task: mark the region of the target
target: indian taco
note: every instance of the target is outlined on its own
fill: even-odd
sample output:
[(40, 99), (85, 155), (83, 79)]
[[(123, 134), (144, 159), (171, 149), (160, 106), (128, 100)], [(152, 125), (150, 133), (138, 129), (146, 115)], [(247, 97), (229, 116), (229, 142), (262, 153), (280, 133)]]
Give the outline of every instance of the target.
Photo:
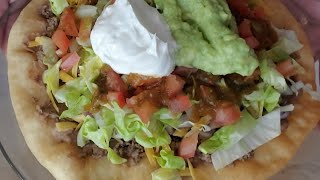
[(10, 34), (8, 50), (8, 73), (12, 102), (20, 128), (31, 151), (42, 165), (49, 170), (56, 179), (153, 179), (157, 180), (196, 179), (265, 179), (279, 171), (294, 154), (306, 135), (311, 131), (318, 121), (319, 94), (312, 90), (314, 83), (314, 64), (311, 51), (306, 37), (300, 26), (280, 1), (240, 0), (92, 0), (33, 0), (21, 13)]

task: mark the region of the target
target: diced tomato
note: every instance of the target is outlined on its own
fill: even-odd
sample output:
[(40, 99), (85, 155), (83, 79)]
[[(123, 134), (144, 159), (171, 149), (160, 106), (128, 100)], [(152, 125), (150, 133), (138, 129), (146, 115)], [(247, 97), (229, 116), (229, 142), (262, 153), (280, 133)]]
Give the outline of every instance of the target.
[(124, 96), (122, 92), (110, 92), (112, 91), (108, 92), (107, 97), (108, 101), (116, 101), (121, 108), (123, 108), (126, 104)]
[(253, 36), (251, 29), (251, 22), (249, 20), (245, 19), (240, 23), (240, 24), (238, 28), (240, 37), (245, 38), (252, 36)]
[(188, 110), (190, 107), (191, 109), (192, 104), (188, 96), (184, 95), (178, 95), (178, 96), (174, 98), (169, 100), (168, 105), (169, 108), (174, 112), (182, 112)]
[(252, 11), (253, 18), (254, 17), (257, 19), (266, 19), (266, 15), (264, 10), (263, 7), (259, 6), (255, 6)]
[(166, 77), (164, 85), (165, 91), (168, 96), (169, 97), (171, 98), (182, 92), (183, 87), (185, 83), (185, 81), (183, 79), (178, 76), (174, 75), (170, 75)]
[(79, 38), (84, 41), (88, 40), (89, 39), (92, 26), (93, 20), (91, 17), (89, 17), (81, 19), (80, 23), (79, 34)]
[(57, 47), (61, 50), (63, 54), (67, 53), (70, 43), (70, 41), (66, 35), (65, 32), (59, 29), (57, 29), (54, 33), (52, 37), (52, 40)]
[(70, 8), (66, 8), (63, 12), (60, 17), (60, 22), (58, 28), (63, 30), (66, 34), (67, 35), (75, 37), (79, 36), (78, 35), (78, 31), (75, 20), (75, 16), (73, 10)]
[(249, 8), (247, 0), (228, 0), (229, 5), (231, 9), (237, 12), (241, 15), (245, 17), (251, 16), (250, 15), (250, 8)]
[(245, 40), (248, 46), (252, 48), (253, 49), (254, 49), (258, 48), (260, 44), (258, 40), (253, 36), (251, 36), (246, 38), (245, 39)]
[(121, 92), (126, 96), (127, 92), (127, 86), (122, 79), (119, 74), (118, 74), (110, 68), (105, 72), (104, 72), (106, 76), (106, 84), (108, 91), (112, 91)]
[(147, 100), (145, 101), (144, 101), (138, 106), (134, 106), (133, 109), (136, 114), (138, 114), (141, 119), (144, 123), (148, 123), (153, 114), (159, 110), (151, 101)]
[(66, 60), (72, 53), (69, 53), (65, 55), (61, 58), (62, 62)]
[(188, 77), (193, 73), (197, 72), (197, 69), (195, 68), (190, 68), (182, 66), (177, 66), (175, 70), (174, 70), (172, 74), (178, 75), (184, 77)]
[(219, 127), (232, 124), (236, 122), (240, 119), (241, 113), (240, 108), (236, 105), (230, 102), (223, 102), (216, 110), (216, 115), (214, 119), (212, 120), (210, 125), (213, 127)]
[(278, 63), (276, 68), (278, 71), (279, 72), (285, 77), (289, 77), (295, 75), (296, 73), (294, 69), (293, 63), (292, 63), (291, 59), (288, 59), (288, 60)]
[(75, 52), (71, 53), (70, 53), (66, 55), (68, 57), (62, 59), (65, 59), (62, 63), (60, 67), (63, 71), (67, 72), (71, 70), (74, 65), (80, 60), (80, 56)]
[(189, 136), (188, 137), (184, 137), (179, 145), (178, 151), (178, 155), (183, 158), (186, 159), (191, 158), (195, 156), (196, 148), (197, 150), (198, 139), (199, 131), (195, 132)]

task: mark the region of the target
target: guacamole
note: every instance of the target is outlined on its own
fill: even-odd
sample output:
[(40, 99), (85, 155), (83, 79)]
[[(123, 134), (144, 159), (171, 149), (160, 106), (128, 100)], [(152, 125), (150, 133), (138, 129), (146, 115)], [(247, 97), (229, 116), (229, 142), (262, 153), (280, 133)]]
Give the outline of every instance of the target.
[(258, 62), (253, 50), (248, 47), (244, 39), (240, 38), (234, 29), (235, 21), (225, 0), (155, 0), (157, 8), (161, 10), (179, 47), (176, 53), (176, 65), (181, 66), (194, 67), (211, 73), (217, 75), (223, 75), (233, 73), (237, 73), (244, 76), (251, 75), (258, 65)]

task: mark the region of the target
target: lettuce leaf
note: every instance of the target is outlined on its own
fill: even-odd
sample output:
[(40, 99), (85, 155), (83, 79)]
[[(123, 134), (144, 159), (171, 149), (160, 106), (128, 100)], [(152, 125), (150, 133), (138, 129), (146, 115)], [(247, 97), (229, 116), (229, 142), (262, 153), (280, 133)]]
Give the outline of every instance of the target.
[(175, 156), (173, 151), (160, 150), (160, 157), (156, 157), (156, 159), (161, 168), (176, 169), (185, 169), (185, 163), (184, 159), (178, 156)]
[(277, 48), (282, 50), (286, 52), (287, 54), (291, 54), (303, 48), (303, 46), (299, 41), (296, 35), (295, 31), (291, 30), (279, 29), (275, 27), (274, 28), (275, 30), (278, 35), (279, 39), (278, 42), (273, 45), (273, 48)]
[(68, 0), (49, 0), (50, 2), (52, 12), (57, 16), (58, 16), (62, 13), (65, 8), (69, 6), (68, 2), (66, 1)]
[(281, 134), (281, 119), (280, 112), (293, 111), (293, 107), (294, 106), (290, 105), (285, 107), (281, 107), (269, 113), (257, 120), (257, 124), (255, 128), (248, 134), (242, 139), (231, 147), (227, 149), (221, 150), (214, 152), (211, 156), (213, 164), (215, 169), (218, 170), (249, 153), (251, 151), (273, 139)]
[(152, 173), (152, 180), (182, 180), (181, 176), (180, 176), (178, 171), (174, 169), (171, 169), (161, 168), (159, 169), (158, 169), (153, 172)]
[(44, 55), (43, 60), (42, 58), (43, 64), (44, 64), (48, 66), (48, 68), (52, 67), (58, 61), (58, 57), (56, 53), (56, 50), (57, 48), (53, 42), (51, 38), (44, 36), (39, 36), (41, 37), (36, 37), (34, 42), (36, 45), (34, 46), (42, 46), (42, 50)]
[(75, 13), (75, 16), (80, 19), (88, 17), (92, 17), (92, 18), (96, 17), (97, 13), (97, 7), (92, 5), (80, 5), (77, 9)]
[(129, 141), (133, 139), (139, 130), (146, 131), (150, 135), (151, 133), (147, 131), (147, 129), (143, 123), (138, 115), (133, 113), (127, 112), (123, 109), (120, 108), (118, 104), (114, 101), (110, 103), (112, 104), (110, 106), (108, 103), (107, 108), (109, 108), (112, 112), (113, 110), (115, 121), (115, 128), (120, 137), (126, 141)]
[(240, 120), (236, 123), (231, 125), (225, 126), (221, 128), (213, 134), (213, 136), (199, 145), (198, 149), (202, 152), (206, 154), (210, 154), (216, 152), (214, 151), (222, 150), (226, 149), (237, 143), (239, 141), (251, 131), (256, 125), (256, 120), (245, 110), (241, 113), (241, 117)]
[(143, 146), (145, 148), (150, 148), (157, 147), (170, 144), (171, 140), (170, 136), (165, 129), (165, 127), (160, 121), (155, 118), (152, 118), (148, 127), (149, 132), (151, 132), (151, 134), (147, 134), (146, 131), (140, 131), (136, 134), (135, 138), (136, 142)]
[(108, 153), (107, 156), (108, 160), (109, 160), (114, 164), (121, 164), (127, 162), (127, 160), (119, 156), (115, 151), (110, 148), (107, 148)]
[(255, 91), (248, 95), (244, 95), (243, 98), (243, 104), (253, 116), (257, 118), (261, 117), (263, 112), (263, 108), (264, 108), (269, 112), (270, 112), (275, 109), (278, 105), (278, 104), (280, 97), (280, 93), (273, 88), (272, 86), (262, 83), (258, 85), (259, 89)]
[(69, 81), (62, 87), (58, 90), (56, 92), (54, 95), (56, 99), (59, 103), (65, 103), (68, 108), (68, 109), (63, 112), (62, 113), (60, 117), (60, 118), (64, 118), (69, 117), (67, 118), (72, 118), (80, 114), (85, 110), (85, 106), (91, 103), (92, 95), (88, 89), (85, 82), (82, 77), (80, 77), (73, 80)]
[(275, 64), (271, 61), (265, 58), (260, 61), (260, 67), (261, 75), (260, 75), (264, 82), (272, 86), (277, 90), (280, 92), (285, 92), (288, 88), (287, 84), (284, 77), (275, 69)]
[(42, 79), (43, 79), (44, 84), (46, 84), (46, 90), (49, 97), (56, 111), (58, 112), (59, 110), (53, 97), (53, 94), (58, 90), (59, 86), (59, 73), (61, 62), (62, 61), (58, 61), (53, 67), (49, 68), (45, 71), (44, 71)]
[(164, 125), (172, 127), (176, 129), (178, 129), (178, 127), (181, 123), (180, 118), (182, 114), (181, 113), (177, 114), (172, 113), (168, 108), (163, 108), (161, 109), (153, 115), (154, 117), (155, 118), (161, 121)]
[(100, 70), (103, 64), (99, 57), (95, 56), (94, 57), (88, 56), (92, 58), (87, 58), (82, 66), (79, 66), (80, 72), (80, 77), (84, 77), (83, 78), (85, 81), (89, 90), (93, 95), (97, 88), (97, 86), (93, 82), (99, 75), (100, 74)]

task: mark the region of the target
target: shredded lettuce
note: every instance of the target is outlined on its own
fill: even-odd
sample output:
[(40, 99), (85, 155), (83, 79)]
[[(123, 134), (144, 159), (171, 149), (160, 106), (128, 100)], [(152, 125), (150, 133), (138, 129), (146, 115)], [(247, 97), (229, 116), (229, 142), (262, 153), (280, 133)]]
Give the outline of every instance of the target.
[(100, 148), (105, 149), (108, 151), (107, 158), (114, 164), (121, 164), (127, 161), (127, 160), (121, 157), (109, 147), (109, 142), (113, 133), (114, 129), (114, 119), (110, 110), (106, 109), (107, 108), (103, 108), (100, 112), (95, 115), (96, 119), (91, 117), (92, 116), (86, 116), (84, 122), (81, 127), (78, 133), (77, 138), (77, 142), (78, 146), (83, 147), (90, 140)]
[(241, 116), (240, 120), (236, 123), (231, 125), (225, 126), (221, 128), (213, 134), (213, 136), (199, 145), (198, 149), (202, 152), (206, 154), (210, 154), (216, 152), (214, 151), (222, 150), (226, 149), (237, 143), (239, 141), (251, 131), (256, 125), (256, 120), (245, 110), (241, 113)]
[(285, 92), (288, 88), (287, 84), (284, 77), (275, 69), (275, 64), (271, 61), (265, 58), (260, 61), (260, 67), (261, 75), (260, 75), (264, 82), (272, 86), (277, 90), (280, 92)]
[(155, 118), (159, 120), (164, 124), (170, 127), (172, 127), (176, 129), (178, 129), (178, 127), (181, 123), (180, 118), (182, 114), (181, 113), (177, 114), (175, 114), (172, 112), (167, 108), (163, 108), (161, 109), (153, 115), (154, 117)]
[(46, 83), (46, 90), (49, 97), (56, 111), (58, 112), (59, 110), (53, 97), (53, 94), (58, 90), (59, 86), (59, 68), (61, 64), (61, 61), (58, 61), (53, 67), (49, 68), (45, 71), (44, 70), (43, 77), (43, 81), (45, 85)]
[(62, 13), (65, 8), (69, 6), (68, 2), (66, 1), (68, 0), (49, 0), (51, 5), (51, 9), (53, 13), (57, 16), (58, 16)]
[(160, 167), (170, 169), (185, 169), (185, 163), (184, 159), (178, 156), (175, 156), (173, 151), (168, 151), (163, 149), (163, 150), (160, 151), (160, 157), (156, 157), (156, 159)]
[(182, 179), (179, 174), (178, 170), (172, 169), (171, 169), (162, 168), (158, 169), (153, 172), (152, 173), (152, 180), (182, 180)]
[(107, 148), (108, 153), (107, 156), (108, 160), (109, 160), (114, 164), (121, 164), (127, 162), (127, 160), (119, 156), (115, 151), (110, 148)]
[(97, 14), (97, 7), (92, 5), (82, 5), (78, 7), (75, 13), (75, 16), (80, 19), (88, 17), (95, 17)]
[(275, 27), (274, 28), (275, 30), (278, 35), (279, 39), (277, 43), (275, 44), (274, 44), (273, 48), (277, 48), (282, 50), (286, 52), (287, 54), (291, 54), (303, 48), (303, 46), (299, 41), (297, 37), (295, 32), (292, 30), (279, 29)]
[(165, 129), (165, 127), (158, 119), (154, 118), (152, 118), (148, 127), (149, 132), (151, 132), (151, 134), (148, 134), (144, 131), (140, 131), (136, 134), (135, 138), (136, 142), (143, 146), (145, 148), (150, 148), (157, 147), (170, 144), (171, 140), (170, 136)]
[(34, 41), (30, 41), (28, 45), (29, 47), (42, 46), (42, 49), (44, 56), (42, 60), (44, 62), (42, 63), (48, 66), (48, 68), (52, 67), (58, 61), (58, 57), (56, 53), (56, 50), (57, 48), (53, 42), (51, 38), (44, 36), (39, 36), (41, 37), (36, 37)]
[(232, 147), (214, 152), (211, 156), (213, 164), (215, 169), (218, 170), (247, 154), (251, 151), (273, 139), (281, 134), (281, 118), (280, 113), (287, 111), (292, 111), (294, 106), (290, 105), (288, 106), (279, 108), (269, 113), (257, 120), (257, 125), (253, 130), (237, 143), (232, 146)]
[(80, 77), (83, 77), (88, 87), (89, 90), (93, 95), (97, 87), (93, 82), (99, 75), (100, 74), (100, 70), (103, 64), (99, 57), (95, 56), (95, 57), (90, 56), (88, 57), (93, 57), (89, 59), (91, 60), (86, 60), (86, 62), (81, 66), (79, 66), (80, 72)]
[(91, 103), (92, 95), (88, 89), (85, 82), (82, 77), (80, 77), (73, 80), (69, 81), (63, 86), (58, 90), (56, 92), (54, 95), (56, 99), (59, 103), (65, 103), (68, 108), (67, 110), (63, 111), (61, 115), (60, 114), (60, 118), (73, 118), (81, 114), (85, 110), (85, 106)]
[(146, 134), (151, 135), (151, 132), (149, 132), (143, 123), (138, 115), (130, 112), (126, 112), (125, 110), (120, 108), (118, 104), (114, 101), (110, 103), (112, 105), (108, 104), (107, 106), (109, 109), (113, 111), (115, 119), (115, 128), (120, 137), (126, 141), (132, 140), (134, 138), (138, 131), (142, 130), (142, 131), (148, 133)]
[(281, 94), (272, 87), (272, 86), (264, 84), (265, 83), (262, 83), (258, 84), (258, 90), (255, 91), (248, 95), (244, 95), (243, 100), (243, 104), (253, 116), (257, 118), (261, 117), (263, 112), (263, 108), (264, 108), (269, 112), (270, 112), (275, 109), (278, 105), (278, 104)]

